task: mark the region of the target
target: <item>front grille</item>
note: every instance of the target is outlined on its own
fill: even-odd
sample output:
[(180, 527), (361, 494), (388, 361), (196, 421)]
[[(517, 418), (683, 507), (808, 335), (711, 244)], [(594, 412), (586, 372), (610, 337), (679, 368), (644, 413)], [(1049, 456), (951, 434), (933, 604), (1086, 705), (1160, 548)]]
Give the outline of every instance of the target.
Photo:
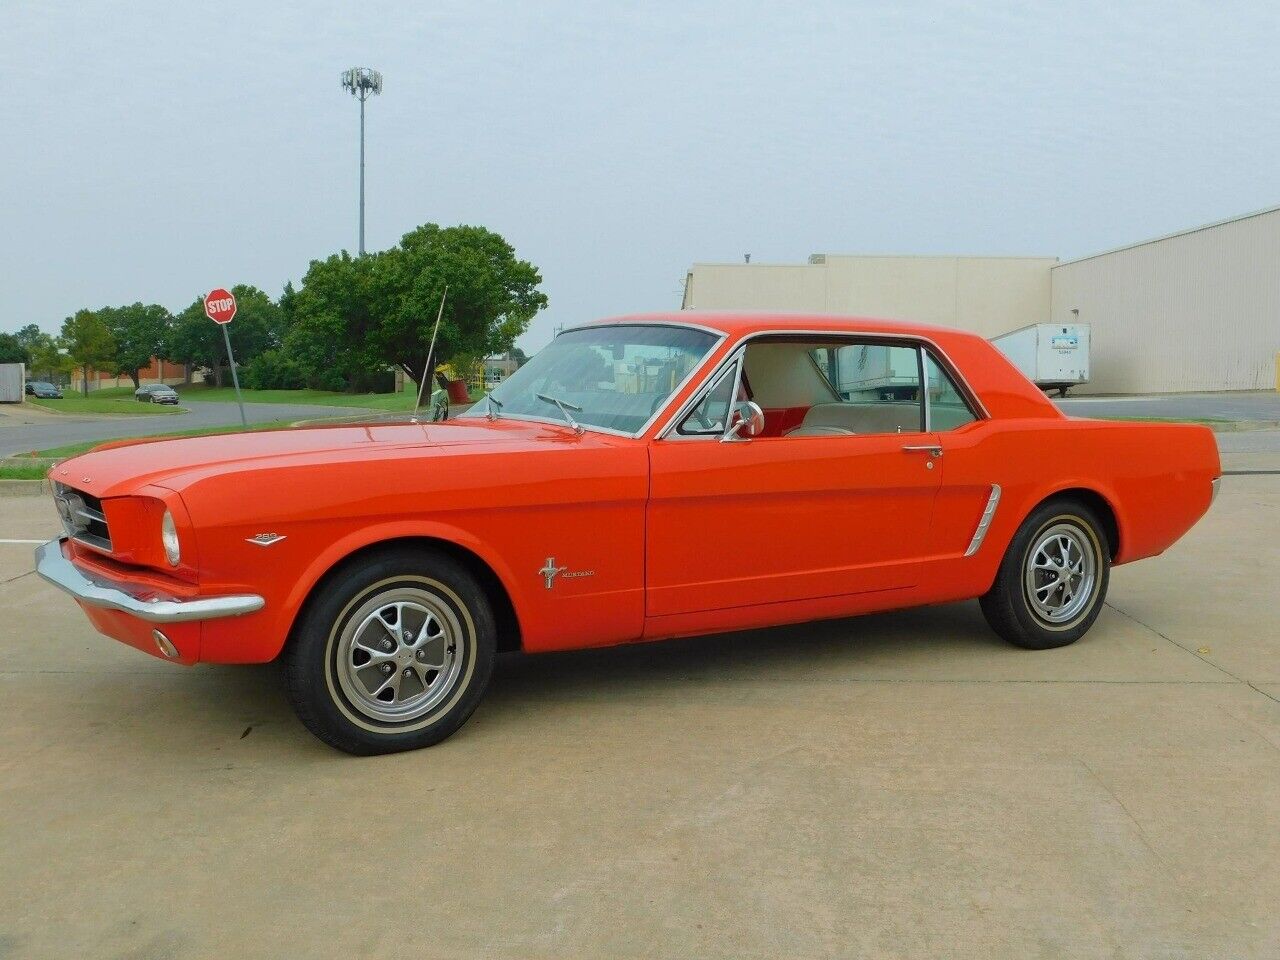
[(66, 534), (71, 538), (97, 549), (108, 552), (112, 551), (112, 542), (101, 500), (85, 492), (79, 491), (57, 482), (54, 487), (55, 503)]

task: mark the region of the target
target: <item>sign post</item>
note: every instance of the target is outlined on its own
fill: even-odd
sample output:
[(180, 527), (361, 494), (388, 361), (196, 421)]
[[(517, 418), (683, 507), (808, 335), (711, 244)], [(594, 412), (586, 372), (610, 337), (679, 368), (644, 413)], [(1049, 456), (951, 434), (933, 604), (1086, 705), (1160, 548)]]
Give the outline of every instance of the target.
[(222, 288), (216, 288), (207, 294), (204, 301), (206, 315), (221, 327), (243, 426), (248, 426), (238, 380), (238, 376), (229, 338), (228, 326), (236, 314), (236, 302), (233, 294)]

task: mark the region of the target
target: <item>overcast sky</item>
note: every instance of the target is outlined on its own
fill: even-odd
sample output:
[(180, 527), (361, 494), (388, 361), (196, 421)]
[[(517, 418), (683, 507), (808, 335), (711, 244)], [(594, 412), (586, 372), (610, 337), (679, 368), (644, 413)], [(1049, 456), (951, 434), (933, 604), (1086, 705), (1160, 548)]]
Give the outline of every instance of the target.
[(387, 247), (420, 222), (481, 224), (501, 233), (542, 271), (550, 304), (522, 341), (529, 349), (545, 344), (553, 326), (615, 313), (678, 307), (684, 273), (693, 261), (802, 261), (812, 252), (1079, 255), (1280, 203), (1280, 5), (1257, 3), (997, 2), (611, 3), (493, 2), (344, 3), (0, 0), (0, 163), (0, 330), (35, 322), (53, 332), (74, 309), (144, 300), (179, 309), (211, 286), (250, 282), (275, 295), (313, 259), (357, 244), (357, 107), (338, 84), (341, 70), (361, 64), (383, 71), (386, 91), (368, 107), (368, 248)]

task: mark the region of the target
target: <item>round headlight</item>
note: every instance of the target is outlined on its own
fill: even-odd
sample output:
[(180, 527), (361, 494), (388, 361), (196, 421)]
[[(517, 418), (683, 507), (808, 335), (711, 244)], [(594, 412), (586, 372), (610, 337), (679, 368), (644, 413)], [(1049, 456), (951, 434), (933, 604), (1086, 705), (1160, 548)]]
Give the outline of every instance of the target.
[(177, 566), (180, 561), (180, 546), (175, 524), (171, 513), (167, 508), (162, 518), (161, 537), (167, 559), (171, 566)]

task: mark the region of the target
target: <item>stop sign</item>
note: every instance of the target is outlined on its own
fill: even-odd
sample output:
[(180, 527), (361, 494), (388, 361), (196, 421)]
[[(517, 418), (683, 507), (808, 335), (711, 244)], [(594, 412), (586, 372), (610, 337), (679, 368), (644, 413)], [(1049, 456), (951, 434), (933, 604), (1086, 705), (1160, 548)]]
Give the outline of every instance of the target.
[(232, 293), (222, 288), (218, 288), (209, 292), (204, 299), (205, 312), (210, 319), (219, 324), (229, 324), (236, 314), (236, 302)]

